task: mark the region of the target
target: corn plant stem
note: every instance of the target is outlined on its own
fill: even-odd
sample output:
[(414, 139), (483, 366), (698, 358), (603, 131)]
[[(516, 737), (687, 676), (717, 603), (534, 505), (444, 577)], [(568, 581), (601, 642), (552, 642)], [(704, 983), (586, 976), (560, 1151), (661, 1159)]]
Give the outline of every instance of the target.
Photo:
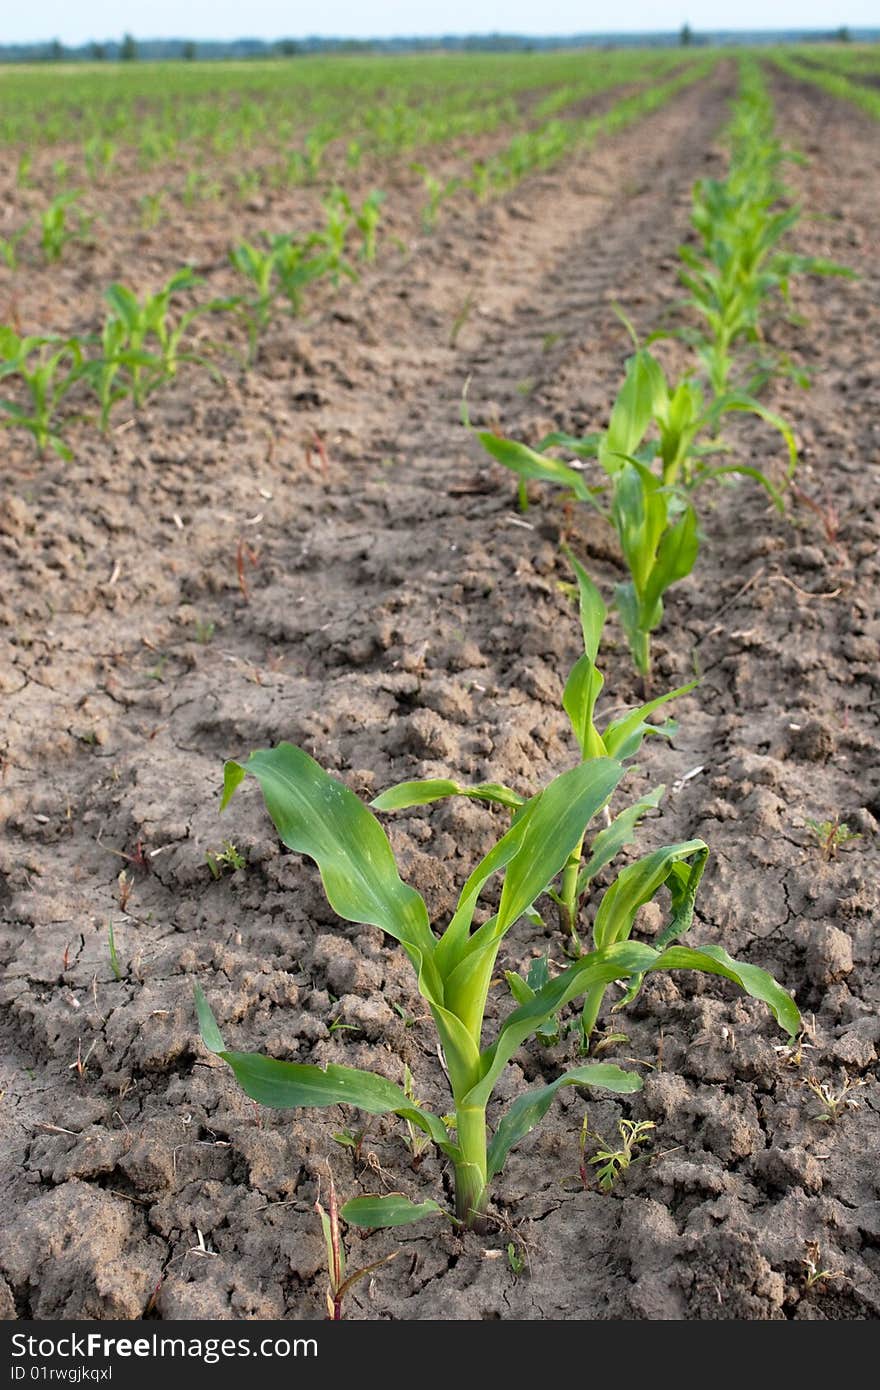
[(578, 911), (577, 894), (577, 886), (583, 848), (583, 837), (572, 851), (564, 867), (561, 888), (561, 897), (566, 929), (569, 935), (572, 947), (579, 947), (579, 940), (577, 932), (577, 915)]
[(480, 1224), (485, 1211), (487, 1199), (487, 1136), (485, 1107), (457, 1106), (456, 1111), (457, 1142), (462, 1156), (455, 1166), (456, 1214), (466, 1227), (472, 1228)]
[(603, 984), (591, 987), (585, 994), (581, 1019), (581, 1023), (584, 1051), (588, 1047), (590, 1038), (596, 1026), (600, 1009), (606, 992), (607, 986)]

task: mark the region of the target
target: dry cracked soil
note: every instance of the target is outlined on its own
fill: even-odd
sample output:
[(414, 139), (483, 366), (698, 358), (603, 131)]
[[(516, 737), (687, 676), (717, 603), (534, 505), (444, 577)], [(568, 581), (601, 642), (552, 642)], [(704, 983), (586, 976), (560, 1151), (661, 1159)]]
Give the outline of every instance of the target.
[[(341, 1197), (387, 1189), (447, 1201), (451, 1175), (430, 1151), (414, 1164), (400, 1122), (330, 1111), (260, 1111), (199, 1042), (191, 996), (200, 981), (233, 1045), (291, 1059), (364, 1065), (400, 1081), (408, 1064), (418, 1096), (442, 1112), (448, 1103), (433, 1033), (406, 961), (381, 932), (336, 921), (311, 864), (280, 849), (253, 787), (217, 817), (223, 760), (288, 738), (367, 798), (399, 779), (433, 775), (499, 780), (532, 792), (574, 758), (560, 697), (578, 643), (561, 532), (607, 591), (622, 569), (602, 522), (538, 490), (523, 517), (511, 483), (458, 423), (466, 379), (473, 418), (534, 442), (549, 428), (584, 431), (604, 425), (629, 345), (611, 306), (619, 301), (643, 334), (675, 314), (677, 246), (686, 236), (693, 179), (723, 167), (722, 128), (734, 73), (723, 68), (641, 124), (488, 206), (455, 209), (428, 238), (400, 211), (397, 243), (357, 285), (272, 330), (257, 371), (216, 381), (192, 371), (106, 438), (79, 426), (73, 463), (37, 457), (13, 434), (3, 438), (0, 929), (0, 1316), (39, 1318), (321, 1318), (326, 1280), (316, 1201), (332, 1173)], [(603, 1018), (626, 1037), (605, 1054), (642, 1070), (644, 1091), (627, 1099), (566, 1091), (497, 1179), (488, 1233), (461, 1236), (443, 1222), (347, 1238), (351, 1266), (401, 1252), (348, 1295), (346, 1316), (373, 1319), (865, 1319), (880, 1312), (878, 1013), (880, 422), (880, 141), (867, 116), (780, 76), (773, 83), (781, 135), (808, 158), (787, 173), (804, 206), (797, 248), (843, 260), (859, 279), (802, 279), (767, 331), (774, 348), (814, 374), (810, 391), (777, 379), (766, 400), (795, 424), (802, 456), (785, 517), (749, 482), (718, 486), (701, 501), (705, 543), (694, 575), (671, 591), (656, 649), (657, 687), (701, 680), (676, 706), (677, 736), (645, 745), (627, 789), (668, 788), (643, 846), (704, 835), (712, 850), (692, 933), (770, 970), (796, 995), (807, 1029), (793, 1056), (763, 1008), (700, 976), (653, 977), (628, 1011)], [(387, 818), (402, 873), (443, 922), (470, 867), (501, 832), (503, 813), (465, 800)], [(620, 1116), (654, 1121), (653, 1142), (608, 1195), (580, 1177), (583, 1115), (592, 1134), (613, 1138)], [(66, 264), (26, 294), (76, 318), (116, 271), (105, 251)], [(578, 1058), (572, 1032), (554, 1047), (524, 1046), (498, 1089), (503, 1102)], [(143, 236), (137, 272), (150, 284), (207, 233), (199, 226)], [(605, 709), (640, 698), (615, 625), (604, 651)], [(779, 477), (785, 468), (774, 432), (744, 420), (730, 432), (741, 452)], [(506, 942), (505, 968), (560, 950), (558, 935), (521, 922)], [(807, 822), (840, 819), (859, 837), (826, 856)], [(836, 1123), (823, 1123), (809, 1079), (851, 1094)], [(230, 841), (246, 864), (213, 877), (206, 860)], [(831, 1277), (810, 1284), (806, 1262), (814, 1246)], [(491, 991), (490, 1022), (506, 1009), (503, 982)], [(217, 247), (235, 234), (215, 212)]]

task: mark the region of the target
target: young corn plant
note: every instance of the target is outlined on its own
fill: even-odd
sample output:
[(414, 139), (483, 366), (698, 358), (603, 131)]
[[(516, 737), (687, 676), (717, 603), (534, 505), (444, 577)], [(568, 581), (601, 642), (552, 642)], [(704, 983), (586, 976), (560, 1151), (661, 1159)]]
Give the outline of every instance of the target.
[(433, 233), (436, 228), (441, 208), (446, 201), (453, 197), (461, 186), (461, 179), (456, 175), (444, 181), (432, 173), (424, 164), (416, 162), (411, 164), (410, 168), (421, 176), (424, 190), (427, 196), (427, 201), (422, 210), (422, 228), (427, 233)]
[(30, 229), (32, 223), (29, 221), (8, 237), (0, 237), (0, 256), (8, 269), (13, 271), (17, 269), (19, 264), (19, 246)]
[(181, 364), (194, 363), (215, 370), (203, 355), (182, 351), (183, 340), (193, 322), (203, 314), (229, 308), (228, 300), (211, 301), (184, 312), (175, 320), (172, 313), (172, 301), (177, 294), (202, 284), (189, 267), (177, 271), (159, 291), (140, 300), (131, 289), (120, 283), (111, 284), (105, 296), (111, 310), (102, 332), (102, 356), (89, 364), (88, 376), (99, 398), (102, 427), (106, 429), (112, 406), (129, 393), (135, 409), (140, 409), (150, 394), (175, 377)]
[[(662, 621), (664, 593), (693, 570), (699, 551), (699, 532), (693, 494), (700, 485), (728, 474), (746, 475), (762, 484), (779, 510), (783, 506), (780, 492), (761, 470), (741, 463), (712, 464), (709, 459), (722, 448), (717, 439), (721, 418), (729, 412), (749, 412), (777, 428), (788, 447), (789, 475), (798, 457), (792, 432), (783, 420), (743, 392), (731, 392), (706, 404), (702, 388), (688, 375), (672, 388), (661, 365), (647, 348), (638, 348), (627, 361), (625, 379), (604, 432), (580, 438), (561, 433), (549, 434), (534, 450), (488, 431), (477, 435), (486, 452), (520, 477), (520, 506), (526, 506), (525, 482), (532, 479), (566, 487), (574, 498), (595, 507), (616, 532), (630, 579), (615, 587), (615, 604), (636, 666), (648, 687), (651, 675), (651, 635)], [(590, 461), (599, 465), (599, 482), (588, 484), (580, 464)], [(575, 455), (574, 466), (545, 454), (550, 448), (562, 448)]]
[(235, 270), (251, 282), (255, 293), (251, 298), (236, 297), (234, 301), (236, 309), (243, 317), (247, 328), (249, 348), (248, 353), (248, 363), (251, 367), (256, 361), (260, 340), (270, 326), (273, 307), (277, 299), (279, 291), (276, 281), (279, 252), (276, 246), (272, 245), (265, 249), (243, 240), (230, 251), (230, 261)]
[(84, 163), (90, 179), (94, 181), (109, 175), (116, 161), (118, 153), (118, 148), (114, 141), (100, 135), (95, 135), (86, 142), (84, 149)]
[(351, 209), (355, 225), (361, 237), (360, 259), (368, 263), (373, 263), (376, 257), (378, 230), (382, 215), (381, 208), (385, 198), (384, 192), (374, 188), (364, 200), (359, 209)]
[(83, 236), (92, 221), (79, 211), (77, 226), (72, 228), (68, 221), (68, 215), (73, 209), (80, 195), (80, 190), (70, 190), (57, 196), (46, 210), (40, 215), (41, 233), (41, 245), (46, 263), (54, 263), (61, 259), (65, 248), (69, 242)]
[(32, 436), (40, 453), (48, 447), (66, 461), (74, 456), (62, 437), (57, 416), (62, 401), (84, 374), (84, 359), (82, 342), (76, 338), (63, 339), (56, 336), (20, 336), (10, 327), (3, 325), (0, 329), (0, 379), (17, 380), (23, 388), (25, 402), (0, 396), (0, 408), (5, 418), (0, 419), (0, 426), (25, 428)]
[[(583, 763), (609, 757), (622, 765), (637, 754), (646, 736), (673, 737), (678, 727), (673, 719), (659, 725), (650, 721), (660, 707), (693, 689), (695, 682), (662, 695), (605, 723), (601, 731), (596, 722), (596, 707), (604, 682), (596, 661), (607, 612), (600, 594), (581, 565), (569, 555), (576, 574), (584, 652), (571, 671), (562, 697)], [(639, 908), (666, 888), (672, 910), (658, 943), (669, 947), (692, 926), (696, 894), (708, 856), (708, 847), (699, 839), (657, 849), (623, 870), (599, 902), (592, 930), (595, 951), (629, 940)], [(642, 817), (658, 806), (666, 788), (658, 786), (611, 817), (585, 849), (589, 822), (568, 856), (557, 887), (547, 886), (547, 895), (558, 909), (568, 955), (578, 958), (584, 955), (580, 928), (590, 890), (598, 875), (634, 837)], [(372, 803), (376, 809), (387, 811), (427, 804), (450, 795), (462, 795), (518, 810), (528, 803), (512, 788), (492, 783), (467, 788), (444, 780), (405, 782), (382, 793)], [(538, 994), (550, 975), (545, 961), (532, 962), (526, 979), (511, 970), (504, 973), (514, 999), (524, 1006)], [(604, 985), (586, 990), (580, 1022), (583, 1049), (588, 1050), (605, 994)], [(553, 1020), (535, 1029), (540, 1042), (553, 1042), (559, 1027)], [(629, 1003), (638, 991), (638, 981), (622, 1002)], [(543, 926), (533, 904), (527, 915)]]
[[(791, 1037), (800, 1029), (800, 1015), (788, 994), (761, 969), (735, 961), (718, 945), (696, 949), (667, 944), (665, 931), (656, 947), (627, 939), (635, 912), (669, 877), (675, 906), (681, 911), (687, 876), (679, 867), (691, 856), (709, 853), (699, 841), (662, 852), (670, 858), (665, 875), (656, 854), (635, 869), (606, 920), (603, 944), (568, 966), (505, 1017), (492, 1041), (484, 1044), (485, 1013), (497, 959), (508, 931), (566, 869), (590, 821), (606, 804), (626, 771), (618, 757), (591, 757), (556, 778), (517, 809), (509, 829), (470, 874), (446, 929), (433, 927), (422, 896), (400, 878), (388, 838), (375, 815), (345, 785), (328, 775), (308, 754), (289, 742), (226, 765), (222, 806), (227, 805), (247, 774), (256, 778), (277, 832), (287, 847), (316, 861), (330, 906), (344, 920), (378, 926), (403, 947), (436, 1027), (452, 1097), (453, 1115), (443, 1118), (417, 1103), (404, 1088), (380, 1074), (343, 1066), (293, 1063), (227, 1047), (204, 993), (196, 986), (196, 1003), (204, 1045), (227, 1063), (247, 1096), (275, 1108), (350, 1104), (369, 1114), (395, 1114), (427, 1134), (454, 1165), (457, 1220), (469, 1228), (483, 1224), (492, 1180), (501, 1171), (511, 1148), (535, 1128), (562, 1086), (600, 1086), (625, 1095), (641, 1088), (641, 1078), (610, 1063), (588, 1062), (517, 1098), (490, 1129), (486, 1113), (496, 1085), (517, 1049), (571, 1002), (618, 979), (638, 988), (647, 973), (664, 969), (694, 969), (727, 978), (766, 1004)], [(368, 1226), (404, 1224), (443, 1211), (432, 1199), (417, 1204), (396, 1194), (358, 1199), (342, 1208), (344, 1220)], [(494, 875), (502, 876), (498, 907), (477, 927), (474, 920), (479, 898)]]
[(692, 219), (699, 245), (680, 247), (681, 281), (689, 295), (687, 303), (702, 320), (700, 328), (682, 330), (679, 335), (695, 347), (716, 397), (730, 392), (738, 345), (745, 341), (760, 349), (750, 364), (749, 390), (755, 390), (784, 365), (767, 358), (762, 321), (773, 298), (788, 302), (792, 277), (803, 274), (852, 276), (850, 270), (824, 258), (799, 255), (783, 249), (784, 239), (800, 218), (800, 207), (786, 205), (786, 192), (777, 175), (781, 164), (790, 157), (775, 138), (773, 108), (758, 66), (752, 59), (741, 60), (741, 84), (730, 129), (731, 155), (729, 170), (724, 180), (702, 179), (694, 185)]
[[(596, 722), (596, 707), (604, 686), (604, 678), (596, 663), (608, 612), (599, 591), (575, 557), (566, 552), (576, 575), (583, 652), (569, 674), (562, 699), (582, 761), (611, 756), (623, 765), (636, 756), (648, 736), (673, 738), (679, 727), (675, 719), (656, 724), (652, 718), (664, 705), (694, 689), (696, 682), (681, 686), (605, 722), (601, 731)], [(568, 955), (577, 956), (583, 952), (578, 929), (586, 892), (597, 875), (632, 839), (643, 816), (658, 807), (666, 788), (660, 785), (620, 812), (594, 836), (583, 865), (586, 831), (573, 849), (563, 872), (558, 890), (551, 888), (547, 894), (557, 906)], [(384, 791), (371, 802), (375, 809), (386, 812), (428, 805), (453, 795), (503, 806), (516, 815), (528, 800), (514, 789), (494, 781), (467, 787), (447, 779), (406, 781)], [(518, 1002), (524, 1002), (548, 979), (546, 960), (533, 961), (526, 981), (508, 975), (508, 982)]]

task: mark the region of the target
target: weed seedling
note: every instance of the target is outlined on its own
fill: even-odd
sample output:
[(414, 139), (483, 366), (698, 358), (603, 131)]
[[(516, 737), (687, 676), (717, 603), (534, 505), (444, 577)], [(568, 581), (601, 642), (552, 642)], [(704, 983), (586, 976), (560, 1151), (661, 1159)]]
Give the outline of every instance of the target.
[(113, 925), (112, 920), (108, 922), (108, 938), (109, 956), (114, 978), (119, 982), (122, 978), (122, 973), (116, 945)]
[(843, 1272), (821, 1268), (821, 1254), (818, 1242), (809, 1241), (805, 1243), (805, 1254), (801, 1262), (804, 1269), (803, 1284), (805, 1293), (815, 1290), (820, 1293), (824, 1291), (823, 1287), (827, 1281), (843, 1278)]
[[(646, 1155), (637, 1155), (635, 1151), (649, 1141), (649, 1133), (657, 1126), (651, 1121), (637, 1122), (621, 1118), (618, 1122), (618, 1128), (621, 1144), (619, 1148), (614, 1149), (599, 1135), (592, 1136), (598, 1140), (601, 1146), (589, 1160), (589, 1164), (596, 1165), (596, 1176), (600, 1189), (605, 1192), (612, 1191), (618, 1179), (631, 1165), (638, 1158)], [(584, 1135), (589, 1135), (585, 1128)]]
[(858, 832), (852, 832), (846, 822), (842, 822), (838, 819), (820, 821), (808, 818), (805, 823), (814, 836), (822, 856), (826, 860), (836, 859), (839, 849), (843, 846), (855, 840), (862, 838)]
[(206, 861), (213, 877), (216, 880), (220, 879), (225, 869), (229, 869), (234, 872), (246, 867), (247, 862), (231, 841), (225, 841), (222, 850), (216, 853), (206, 852)]
[(814, 1076), (808, 1077), (804, 1083), (820, 1103), (820, 1109), (809, 1117), (819, 1122), (833, 1125), (838, 1123), (847, 1111), (859, 1109), (861, 1102), (852, 1094), (867, 1084), (864, 1078), (853, 1079), (844, 1071), (842, 1085), (836, 1090), (828, 1082), (821, 1082)]
[(315, 1209), (320, 1219), (326, 1247), (328, 1278), (328, 1286), (326, 1294), (327, 1319), (331, 1321), (342, 1320), (342, 1307), (345, 1296), (355, 1283), (397, 1257), (398, 1250), (351, 1273), (346, 1273), (346, 1259), (340, 1224), (340, 1215), (334, 1182), (331, 1176), (329, 1183), (328, 1211), (324, 1210), (319, 1200), (315, 1204)]
[(516, 1244), (512, 1241), (507, 1244), (506, 1250), (508, 1265), (515, 1278), (519, 1277), (524, 1271), (526, 1267), (527, 1259), (526, 1255), (518, 1250)]

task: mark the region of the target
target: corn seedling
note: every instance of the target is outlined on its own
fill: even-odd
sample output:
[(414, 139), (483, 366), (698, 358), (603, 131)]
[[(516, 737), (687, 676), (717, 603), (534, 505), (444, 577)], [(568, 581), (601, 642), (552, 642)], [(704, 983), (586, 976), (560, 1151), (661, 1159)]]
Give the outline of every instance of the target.
[[(161, 290), (140, 300), (131, 289), (120, 283), (112, 284), (104, 295), (111, 309), (102, 332), (102, 356), (89, 364), (88, 374), (100, 401), (102, 425), (105, 429), (113, 403), (130, 392), (134, 408), (141, 409), (148, 395), (175, 377), (181, 363), (195, 363), (215, 371), (203, 356), (180, 350), (184, 337), (193, 322), (203, 314), (229, 308), (228, 301), (211, 301), (182, 313), (175, 322), (171, 310), (172, 299), (181, 292), (197, 287), (201, 282), (188, 267), (174, 274)], [(125, 383), (125, 391), (120, 388), (120, 381)]]
[(386, 195), (380, 190), (373, 189), (364, 200), (360, 208), (353, 213), (355, 224), (362, 239), (360, 258), (368, 263), (372, 263), (376, 257), (378, 229), (381, 219), (381, 207)]
[[(436, 1026), (455, 1109), (450, 1123), (415, 1102), (402, 1088), (381, 1075), (334, 1064), (325, 1068), (228, 1050), (203, 992), (197, 986), (196, 999), (203, 1042), (228, 1064), (250, 1098), (280, 1108), (346, 1102), (370, 1114), (395, 1113), (428, 1135), (452, 1162), (455, 1173), (457, 1219), (468, 1226), (483, 1221), (492, 1178), (501, 1171), (509, 1151), (542, 1119), (560, 1086), (597, 1085), (625, 1094), (641, 1088), (641, 1078), (608, 1062), (581, 1065), (514, 1101), (489, 1135), (487, 1108), (497, 1082), (517, 1049), (572, 1001), (587, 995), (598, 999), (612, 980), (627, 979), (631, 998), (647, 973), (661, 969), (696, 969), (725, 977), (767, 1003), (780, 1024), (793, 1036), (801, 1024), (792, 999), (764, 971), (732, 960), (719, 946), (694, 949), (668, 944), (688, 924), (695, 888), (708, 850), (699, 840), (667, 848), (624, 870), (600, 903), (596, 949), (569, 965), (505, 1018), (493, 1042), (483, 1047), (484, 1015), (497, 958), (506, 934), (561, 874), (577, 887), (577, 867), (571, 864), (589, 823), (606, 804), (626, 771), (618, 755), (590, 756), (519, 806), (508, 830), (468, 877), (451, 921), (439, 934), (431, 925), (423, 898), (399, 878), (390, 843), (376, 816), (345, 785), (331, 777), (301, 749), (286, 743), (252, 754), (246, 763), (227, 762), (222, 805), (226, 806), (248, 773), (256, 778), (277, 831), (285, 846), (316, 861), (331, 908), (347, 921), (377, 925), (403, 946)], [(398, 1196), (356, 1199), (342, 1211), (346, 1220), (365, 1225), (401, 1224), (443, 1211), (435, 1201), (413, 1203)], [(673, 919), (656, 948), (628, 939), (636, 910), (667, 883), (673, 900)], [(481, 892), (497, 873), (504, 875), (498, 908), (476, 929), (474, 918)], [(586, 732), (593, 700), (579, 677), (568, 701)], [(642, 738), (643, 710), (616, 730), (615, 754)]]
[[(596, 1176), (600, 1189), (604, 1192), (612, 1191), (618, 1179), (640, 1155), (635, 1151), (649, 1141), (650, 1133), (657, 1126), (651, 1121), (638, 1122), (621, 1118), (618, 1122), (618, 1129), (621, 1145), (616, 1150), (599, 1135), (595, 1135), (601, 1146), (588, 1162), (596, 1167)], [(590, 1133), (584, 1129), (584, 1146)]]
[(319, 1200), (315, 1204), (315, 1209), (320, 1219), (326, 1247), (328, 1278), (328, 1287), (325, 1295), (328, 1321), (342, 1320), (342, 1307), (345, 1296), (358, 1281), (394, 1259), (399, 1252), (397, 1251), (351, 1273), (346, 1271), (346, 1258), (340, 1224), (340, 1215), (334, 1182), (331, 1176), (329, 1183), (328, 1211), (324, 1210)]
[(32, 224), (29, 220), (24, 226), (6, 238), (0, 236), (0, 256), (9, 270), (16, 270), (19, 264), (18, 255), (18, 249), (21, 242), (27, 234)]
[(435, 230), (442, 205), (456, 193), (461, 186), (461, 179), (455, 176), (445, 180), (438, 179), (423, 163), (412, 163), (410, 168), (421, 176), (424, 190), (428, 200), (422, 211), (422, 228), (427, 233), (431, 233)]
[(68, 225), (68, 215), (73, 209), (80, 195), (79, 190), (69, 190), (56, 197), (40, 217), (42, 250), (47, 263), (52, 263), (61, 259), (65, 247), (69, 242), (86, 233), (91, 221), (80, 212), (77, 228), (73, 229)]
[(84, 148), (84, 158), (85, 166), (89, 176), (93, 181), (108, 175), (115, 164), (118, 152), (118, 147), (113, 141), (98, 134), (88, 140)]
[(10, 327), (3, 325), (0, 329), (0, 379), (11, 378), (21, 383), (27, 395), (27, 404), (0, 396), (0, 409), (6, 417), (0, 420), (0, 426), (18, 426), (30, 431), (39, 452), (50, 446), (60, 457), (70, 460), (73, 454), (62, 438), (56, 420), (59, 408), (65, 396), (82, 377), (84, 368), (82, 345), (79, 339), (39, 336), (21, 337)]
[(841, 847), (853, 841), (861, 838), (860, 833), (851, 831), (846, 822), (842, 822), (838, 819), (819, 821), (807, 817), (806, 824), (813, 835), (824, 859), (828, 860), (835, 859)]
[[(779, 509), (782, 505), (780, 493), (760, 470), (736, 463), (710, 465), (706, 458), (718, 448), (715, 438), (721, 416), (732, 411), (752, 412), (778, 429), (787, 445), (790, 470), (796, 462), (795, 440), (785, 422), (744, 393), (731, 392), (706, 406), (700, 386), (687, 376), (672, 390), (661, 365), (647, 348), (638, 348), (626, 363), (626, 375), (604, 433), (578, 438), (557, 432), (547, 436), (535, 450), (486, 430), (477, 434), (480, 443), (493, 458), (520, 477), (520, 506), (526, 505), (525, 481), (538, 480), (567, 488), (573, 497), (595, 508), (615, 529), (630, 579), (615, 588), (615, 603), (637, 668), (648, 686), (651, 673), (651, 635), (662, 621), (664, 592), (692, 571), (699, 551), (698, 517), (691, 497), (697, 486), (726, 474), (742, 474), (761, 482)], [(604, 479), (588, 484), (580, 464), (594, 459)], [(544, 451), (562, 447), (576, 456), (573, 465), (548, 456)], [(712, 436), (706, 443), (699, 442), (702, 435)], [(462, 417), (468, 423), (466, 405)]]
[[(741, 86), (729, 132), (732, 149), (729, 171), (724, 180), (700, 179), (694, 186), (692, 220), (699, 246), (681, 246), (681, 282), (689, 294), (688, 305), (702, 318), (702, 328), (682, 331), (680, 335), (696, 349), (716, 397), (729, 392), (737, 345), (744, 340), (754, 345), (763, 343), (762, 316), (773, 295), (787, 303), (792, 277), (801, 274), (850, 276), (852, 272), (826, 259), (797, 255), (781, 249), (781, 243), (800, 218), (800, 208), (782, 204), (786, 193), (778, 178), (778, 169), (788, 156), (773, 135), (773, 108), (757, 64), (749, 58), (741, 60)], [(762, 360), (752, 364), (751, 390), (763, 383), (775, 368)]]
[(150, 230), (156, 228), (160, 223), (165, 213), (164, 205), (165, 197), (165, 189), (154, 192), (149, 192), (143, 195), (139, 201), (140, 215), (140, 222), (142, 230)]
[(278, 255), (274, 246), (264, 249), (247, 242), (242, 242), (230, 251), (230, 261), (233, 267), (250, 281), (255, 291), (254, 297), (246, 300), (237, 297), (234, 304), (244, 318), (247, 325), (249, 344), (248, 360), (251, 365), (255, 362), (260, 338), (268, 330), (272, 315), (272, 308), (278, 293), (275, 281)]

